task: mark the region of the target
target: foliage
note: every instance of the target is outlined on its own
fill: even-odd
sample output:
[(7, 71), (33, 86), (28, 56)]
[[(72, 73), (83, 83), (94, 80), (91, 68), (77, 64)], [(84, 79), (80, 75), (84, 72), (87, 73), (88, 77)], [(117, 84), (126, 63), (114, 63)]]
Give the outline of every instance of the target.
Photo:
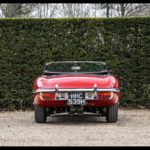
[(32, 10), (33, 5), (32, 3), (28, 4), (22, 3), (14, 3), (16, 4), (12, 3), (8, 3), (10, 4), (0, 4), (0, 6), (2, 13), (4, 16), (4, 17), (9, 18), (19, 18), (28, 16), (31, 12)]
[(86, 60), (103, 61), (107, 63), (110, 69), (110, 72), (116, 76), (119, 80), (121, 88), (121, 93), (120, 104), (124, 106), (129, 105), (136, 106), (149, 104), (150, 100), (149, 90), (150, 80), (150, 59), (149, 55), (150, 45), (150, 17), (137, 17), (135, 18), (116, 18), (104, 19), (100, 18), (96, 19), (89, 18), (67, 19), (0, 19), (0, 97), (0, 108), (17, 109), (31, 107), (33, 101), (32, 96), (32, 85), (35, 78), (41, 74), (45, 63), (50, 61), (73, 60)]

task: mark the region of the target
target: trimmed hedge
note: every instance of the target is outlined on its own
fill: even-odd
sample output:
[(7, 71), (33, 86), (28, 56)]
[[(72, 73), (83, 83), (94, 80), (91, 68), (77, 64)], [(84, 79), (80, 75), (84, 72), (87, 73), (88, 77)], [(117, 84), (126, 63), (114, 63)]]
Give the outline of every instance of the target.
[(110, 72), (116, 76), (119, 80), (121, 88), (121, 95), (120, 104), (123, 106), (129, 105), (135, 107), (140, 105), (149, 106), (150, 102), (150, 17), (138, 17), (134, 18), (112, 18), (108, 19), (102, 18), (94, 19), (90, 18), (66, 19), (0, 19), (0, 108), (11, 109), (18, 109), (31, 108), (33, 100), (31, 96), (32, 94), (32, 85), (35, 78), (42, 73), (43, 69), (45, 63), (50, 61), (73, 60), (88, 60), (103, 61), (107, 63), (110, 69)]

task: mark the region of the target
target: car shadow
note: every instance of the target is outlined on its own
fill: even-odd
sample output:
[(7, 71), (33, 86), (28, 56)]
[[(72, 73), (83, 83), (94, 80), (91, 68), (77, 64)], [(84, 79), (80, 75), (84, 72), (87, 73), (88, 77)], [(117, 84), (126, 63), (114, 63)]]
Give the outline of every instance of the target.
[(87, 124), (94, 123), (102, 123), (106, 124), (107, 123), (105, 117), (106, 116), (102, 116), (97, 114), (85, 114), (81, 115), (75, 114), (76, 115), (62, 114), (55, 114), (57, 115), (52, 115), (49, 117), (47, 117), (47, 123), (54, 124), (66, 124), (64, 125), (68, 124), (69, 125), (86, 123), (86, 124), (89, 123)]

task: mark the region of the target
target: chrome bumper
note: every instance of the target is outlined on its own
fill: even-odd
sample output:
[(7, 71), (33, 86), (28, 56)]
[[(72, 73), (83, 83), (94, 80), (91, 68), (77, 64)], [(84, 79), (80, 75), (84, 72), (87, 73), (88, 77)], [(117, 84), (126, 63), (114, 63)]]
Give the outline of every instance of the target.
[[(53, 89), (49, 88), (40, 88), (32, 91), (33, 94), (43, 92), (93, 92), (96, 90), (92, 88), (84, 88), (82, 89), (83, 88), (78, 89), (74, 88), (70, 88), (66, 89), (68, 88), (62, 89), (61, 88), (57, 90), (54, 88)], [(120, 90), (115, 88), (97, 88), (96, 91), (97, 92), (109, 91), (112, 92), (120, 92)]]

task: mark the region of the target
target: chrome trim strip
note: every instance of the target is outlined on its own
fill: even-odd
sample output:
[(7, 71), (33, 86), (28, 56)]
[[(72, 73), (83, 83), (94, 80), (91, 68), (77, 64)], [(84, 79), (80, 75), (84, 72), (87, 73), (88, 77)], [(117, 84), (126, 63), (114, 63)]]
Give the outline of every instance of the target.
[(106, 63), (98, 61), (57, 61), (53, 62), (47, 62), (46, 65), (48, 65), (53, 63), (57, 64), (55, 63), (97, 63), (101, 64), (106, 65)]
[[(85, 89), (86, 88), (82, 89), (73, 89), (70, 88), (66, 89), (59, 89), (59, 92), (90, 92), (95, 90), (93, 88), (89, 88)], [(55, 89), (52, 89), (48, 88), (50, 89), (46, 88), (40, 88), (36, 90), (34, 90), (32, 91), (33, 95), (34, 93), (47, 92), (56, 92)], [(115, 88), (97, 88), (97, 91), (105, 91), (116, 92), (120, 92), (120, 90)]]

